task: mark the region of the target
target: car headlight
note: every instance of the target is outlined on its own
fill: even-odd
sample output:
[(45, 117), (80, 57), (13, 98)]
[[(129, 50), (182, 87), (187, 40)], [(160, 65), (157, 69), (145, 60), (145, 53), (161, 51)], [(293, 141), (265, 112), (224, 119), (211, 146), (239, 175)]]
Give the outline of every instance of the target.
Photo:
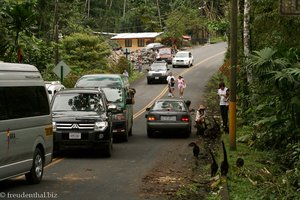
[(94, 130), (97, 131), (104, 131), (108, 126), (108, 122), (104, 121), (105, 122), (95, 122)]
[(52, 125), (53, 131), (56, 131), (57, 128), (56, 123), (57, 122), (52, 122)]

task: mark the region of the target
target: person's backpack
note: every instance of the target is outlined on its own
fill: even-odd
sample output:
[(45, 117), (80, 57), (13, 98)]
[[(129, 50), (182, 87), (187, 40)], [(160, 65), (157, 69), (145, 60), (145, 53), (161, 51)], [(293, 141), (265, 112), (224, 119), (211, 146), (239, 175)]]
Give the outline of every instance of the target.
[(175, 83), (175, 81), (173, 77), (171, 77), (170, 81), (171, 85), (174, 85)]

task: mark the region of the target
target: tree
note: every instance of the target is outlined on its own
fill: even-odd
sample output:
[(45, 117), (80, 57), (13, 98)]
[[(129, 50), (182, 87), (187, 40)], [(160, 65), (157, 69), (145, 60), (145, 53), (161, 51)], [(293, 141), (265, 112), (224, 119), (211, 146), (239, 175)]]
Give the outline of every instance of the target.
[(70, 66), (75, 74), (80, 74), (85, 73), (92, 70), (97, 70), (100, 72), (105, 72), (107, 69), (107, 58), (110, 54), (110, 49), (108, 43), (101, 37), (85, 33), (75, 33), (67, 36), (60, 42), (62, 43), (61, 48), (60, 54), (62, 55), (62, 59)]

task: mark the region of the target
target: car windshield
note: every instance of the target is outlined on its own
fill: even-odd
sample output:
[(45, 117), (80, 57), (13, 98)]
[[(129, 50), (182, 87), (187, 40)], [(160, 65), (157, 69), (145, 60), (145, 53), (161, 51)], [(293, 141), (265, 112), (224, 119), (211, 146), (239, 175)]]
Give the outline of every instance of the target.
[(76, 87), (85, 87), (83, 88), (90, 87), (94, 87), (92, 88), (99, 87), (122, 87), (122, 82), (121, 78), (117, 77), (84, 77), (80, 79), (76, 85)]
[(187, 111), (185, 106), (183, 102), (177, 101), (157, 101), (153, 107), (152, 110), (157, 111), (167, 110), (170, 111), (176, 111), (178, 112)]
[(162, 54), (171, 54), (171, 49), (167, 48), (161, 48), (163, 49), (159, 49), (159, 53)]
[(104, 111), (104, 105), (100, 95), (98, 94), (78, 93), (64, 93), (60, 94), (57, 94), (52, 105), (52, 110), (53, 112), (60, 111), (94, 111), (98, 112), (100, 111)]
[(157, 63), (155, 62), (150, 66), (151, 70), (166, 70), (166, 67), (165, 63)]
[(189, 53), (187, 52), (178, 52), (176, 55), (176, 57), (189, 57)]
[(104, 92), (109, 103), (119, 103), (123, 101), (122, 88), (102, 88)]

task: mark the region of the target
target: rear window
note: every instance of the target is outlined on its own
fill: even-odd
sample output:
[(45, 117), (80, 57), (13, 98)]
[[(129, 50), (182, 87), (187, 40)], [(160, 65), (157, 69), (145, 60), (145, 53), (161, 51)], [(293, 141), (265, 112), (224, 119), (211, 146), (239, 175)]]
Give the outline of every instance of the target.
[(183, 111), (187, 111), (187, 110), (183, 102), (177, 101), (157, 101), (153, 107), (153, 110), (159, 111), (157, 110), (163, 110), (178, 111), (178, 112)]
[(44, 86), (27, 86), (25, 87), (0, 87), (0, 120), (14, 119), (19, 118), (30, 117), (44, 115), (49, 115), (50, 111), (47, 94)]

